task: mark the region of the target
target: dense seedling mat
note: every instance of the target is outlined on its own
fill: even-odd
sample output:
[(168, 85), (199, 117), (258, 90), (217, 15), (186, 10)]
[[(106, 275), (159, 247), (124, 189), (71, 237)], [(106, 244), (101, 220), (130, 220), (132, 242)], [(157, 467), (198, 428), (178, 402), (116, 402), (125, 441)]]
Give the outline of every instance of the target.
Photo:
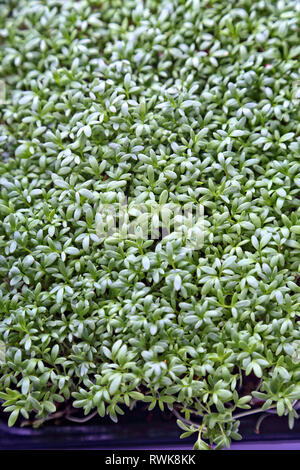
[[(239, 417), (264, 409), (288, 416), (292, 428), (300, 392), (299, 264), (300, 44), (300, 3), (295, 0), (78, 0), (6, 0), (0, 4), (0, 74), (2, 95), (0, 109), (0, 218), (0, 337), (2, 346), (0, 396), (11, 425), (27, 420), (39, 425), (72, 403), (72, 413), (81, 407), (87, 416), (95, 411), (116, 421), (119, 413), (140, 401), (174, 411), (186, 436), (195, 433), (196, 448), (223, 447), (238, 437)], [(145, 201), (203, 204), (205, 215), (204, 245), (198, 250), (186, 250), (185, 240), (100, 239), (95, 231), (99, 202), (115, 202), (122, 193), (130, 203)]]

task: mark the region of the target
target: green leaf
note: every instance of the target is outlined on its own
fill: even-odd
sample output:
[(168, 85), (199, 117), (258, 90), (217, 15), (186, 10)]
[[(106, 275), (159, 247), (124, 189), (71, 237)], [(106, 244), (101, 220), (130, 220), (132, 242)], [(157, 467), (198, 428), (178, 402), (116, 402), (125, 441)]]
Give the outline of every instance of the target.
[(109, 388), (109, 393), (113, 395), (114, 395), (117, 390), (119, 389), (121, 382), (122, 378), (120, 374), (119, 376), (115, 377), (112, 381)]
[(8, 426), (10, 427), (14, 426), (14, 425), (16, 422), (18, 418), (19, 414), (19, 409), (15, 409), (10, 415), (8, 422)]
[(293, 225), (295, 226), (291, 226), (290, 230), (292, 230), (290, 231), (296, 234), (299, 234), (300, 236), (300, 225)]

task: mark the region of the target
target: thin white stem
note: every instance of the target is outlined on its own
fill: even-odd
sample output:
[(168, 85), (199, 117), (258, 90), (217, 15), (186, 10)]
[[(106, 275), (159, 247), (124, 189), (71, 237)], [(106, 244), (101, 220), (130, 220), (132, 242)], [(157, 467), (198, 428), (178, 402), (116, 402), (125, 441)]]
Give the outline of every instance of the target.
[(66, 416), (66, 419), (73, 422), (82, 423), (86, 422), (93, 418), (93, 417), (97, 415), (98, 411), (96, 409), (96, 411), (87, 416), (83, 418), (78, 418), (70, 416)]

